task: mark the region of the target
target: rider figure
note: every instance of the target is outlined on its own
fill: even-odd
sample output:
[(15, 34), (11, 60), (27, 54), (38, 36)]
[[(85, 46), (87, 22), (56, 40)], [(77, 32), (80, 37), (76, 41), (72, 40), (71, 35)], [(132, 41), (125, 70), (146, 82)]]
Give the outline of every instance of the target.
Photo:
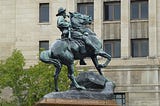
[[(67, 17), (66, 13), (66, 9), (63, 9), (61, 6), (58, 10), (58, 13), (55, 15), (58, 16), (57, 22), (57, 26), (60, 30), (62, 33), (61, 37), (62, 39), (65, 38), (69, 38), (70, 40), (69, 32), (70, 34), (69, 29), (71, 27), (71, 23), (66, 20), (65, 18)], [(74, 34), (71, 35), (71, 38), (75, 39), (79, 39), (81, 40), (88, 46), (92, 49), (93, 49), (96, 54), (98, 52), (96, 48), (95, 46), (94, 48), (94, 46), (90, 40), (90, 38), (89, 40), (86, 34), (82, 34), (82, 32), (76, 30), (75, 29)], [(79, 52), (83, 53), (85, 52), (85, 48), (83, 46), (79, 47), (81, 48), (81, 51)]]
[(57, 26), (60, 30), (62, 33), (61, 38), (63, 39), (64, 38), (68, 38), (69, 30), (68, 32), (68, 28), (72, 25), (66, 20), (66, 17), (68, 17), (66, 14), (66, 9), (64, 9), (61, 7), (60, 9), (59, 7), (58, 13), (55, 15), (58, 16), (57, 21)]

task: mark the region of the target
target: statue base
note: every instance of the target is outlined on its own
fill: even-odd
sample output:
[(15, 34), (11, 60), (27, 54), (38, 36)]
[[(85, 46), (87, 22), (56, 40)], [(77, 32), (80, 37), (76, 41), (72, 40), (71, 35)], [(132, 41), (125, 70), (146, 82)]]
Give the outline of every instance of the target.
[(36, 106), (118, 106), (115, 101), (116, 100), (95, 100), (81, 99), (61, 99), (57, 98), (59, 99), (53, 98), (46, 98), (38, 102)]
[(113, 82), (106, 80), (107, 79), (99, 75), (92, 72), (83, 72), (79, 74), (79, 75), (76, 79), (78, 83), (86, 88), (86, 90), (78, 90), (74, 88), (74, 87), (69, 90), (61, 92), (52, 92), (48, 94), (45, 95), (42, 100), (38, 102), (36, 106), (117, 106), (117, 105), (114, 99), (113, 100), (114, 95), (114, 91), (115, 85)]
[(101, 90), (70, 90), (62, 92), (52, 92), (48, 94), (45, 95), (42, 100), (38, 102), (36, 106), (118, 106), (113, 98), (114, 94), (113, 93), (113, 86), (114, 86), (112, 82), (108, 82), (104, 85), (106, 85), (105, 89)]

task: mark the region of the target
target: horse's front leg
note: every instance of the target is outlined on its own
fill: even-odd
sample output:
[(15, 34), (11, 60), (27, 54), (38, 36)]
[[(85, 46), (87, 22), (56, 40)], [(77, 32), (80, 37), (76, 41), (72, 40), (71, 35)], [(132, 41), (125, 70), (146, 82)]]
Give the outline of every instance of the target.
[(109, 54), (102, 50), (101, 49), (99, 53), (98, 54), (98, 55), (103, 57), (107, 59), (104, 64), (99, 64), (99, 67), (103, 68), (107, 66), (111, 60), (111, 56)]
[(99, 74), (103, 76), (103, 74), (101, 70), (101, 67), (99, 67), (100, 64), (98, 62), (97, 56), (95, 56), (91, 57), (92, 60), (97, 70), (98, 70)]
[(54, 74), (54, 79), (55, 91), (58, 92), (59, 91), (58, 86), (58, 77), (61, 70), (61, 67), (56, 67), (56, 70)]
[(72, 83), (72, 85), (76, 87), (78, 89), (83, 90), (87, 89), (84, 87), (79, 85), (75, 79), (74, 74), (74, 64), (72, 64), (68, 66), (68, 76)]

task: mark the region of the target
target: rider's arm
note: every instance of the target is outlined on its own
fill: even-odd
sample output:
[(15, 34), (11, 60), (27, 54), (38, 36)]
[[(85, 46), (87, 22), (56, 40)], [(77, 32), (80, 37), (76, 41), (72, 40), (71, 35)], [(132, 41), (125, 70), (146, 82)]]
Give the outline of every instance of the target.
[(59, 16), (61, 17), (58, 17), (57, 22), (57, 26), (60, 27), (64, 27), (68, 28), (70, 25), (70, 23), (65, 20), (63, 16)]

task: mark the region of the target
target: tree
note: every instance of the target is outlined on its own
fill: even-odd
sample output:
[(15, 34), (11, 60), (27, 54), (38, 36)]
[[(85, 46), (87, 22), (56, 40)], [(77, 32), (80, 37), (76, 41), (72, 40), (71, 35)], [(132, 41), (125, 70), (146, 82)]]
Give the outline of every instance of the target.
[[(0, 61), (0, 87), (3, 88), (7, 87), (11, 87), (13, 91), (14, 100), (18, 106), (31, 106), (46, 94), (54, 91), (54, 82), (53, 77), (55, 69), (56, 68), (52, 65), (46, 64), (39, 61), (38, 64), (37, 64), (33, 66), (28, 69), (24, 70), (23, 68), (25, 64), (25, 60), (23, 55), (22, 55), (21, 51), (17, 50), (14, 50), (11, 56), (4, 61)], [(67, 67), (65, 66), (63, 66), (59, 78), (59, 86), (61, 91), (67, 90), (69, 87), (70, 82), (67, 76)], [(76, 73), (77, 75), (77, 70)]]

